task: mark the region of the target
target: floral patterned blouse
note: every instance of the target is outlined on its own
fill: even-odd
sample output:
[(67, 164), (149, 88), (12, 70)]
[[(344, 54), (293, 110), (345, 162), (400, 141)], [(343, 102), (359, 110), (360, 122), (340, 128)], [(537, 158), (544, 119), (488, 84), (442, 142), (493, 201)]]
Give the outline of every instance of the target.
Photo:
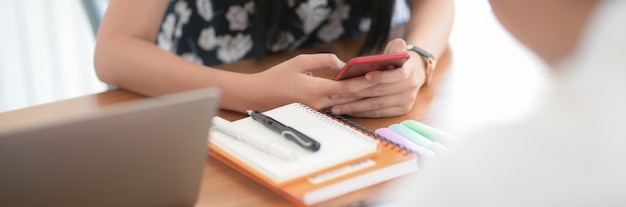
[[(253, 45), (251, 21), (254, 15), (254, 2), (250, 0), (172, 0), (165, 15), (156, 41), (158, 46), (163, 49), (179, 55), (188, 61), (209, 66), (235, 62), (253, 56), (252, 51)], [(287, 15), (289, 24), (288, 28), (283, 28), (276, 43), (266, 48), (267, 53), (272, 53), (290, 50), (315, 43), (328, 42), (341, 38), (363, 34), (369, 29), (370, 19), (366, 17), (349, 16), (352, 1), (348, 0), (288, 0), (288, 7), (292, 9)]]

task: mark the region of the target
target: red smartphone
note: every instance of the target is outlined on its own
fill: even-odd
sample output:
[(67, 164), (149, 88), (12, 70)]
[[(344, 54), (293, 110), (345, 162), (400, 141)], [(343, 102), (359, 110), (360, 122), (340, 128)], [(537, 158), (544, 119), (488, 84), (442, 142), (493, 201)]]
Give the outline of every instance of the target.
[(380, 71), (386, 70), (390, 68), (396, 68), (400, 67), (409, 59), (410, 55), (406, 52), (400, 52), (398, 53), (394, 53), (378, 55), (365, 56), (353, 58), (347, 62), (345, 66), (335, 76), (332, 80), (341, 80), (364, 75), (369, 72), (377, 70)]

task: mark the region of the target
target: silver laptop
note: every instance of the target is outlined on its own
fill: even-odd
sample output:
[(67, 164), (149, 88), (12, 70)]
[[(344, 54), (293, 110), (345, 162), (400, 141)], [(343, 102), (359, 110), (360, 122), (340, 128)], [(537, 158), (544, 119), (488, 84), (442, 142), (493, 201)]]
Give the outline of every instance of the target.
[(207, 139), (211, 120), (218, 108), (219, 91), (212, 89), (205, 89), (115, 105), (96, 112), (81, 115), (6, 131), (0, 131), (0, 206), (192, 206), (196, 202), (207, 156)]

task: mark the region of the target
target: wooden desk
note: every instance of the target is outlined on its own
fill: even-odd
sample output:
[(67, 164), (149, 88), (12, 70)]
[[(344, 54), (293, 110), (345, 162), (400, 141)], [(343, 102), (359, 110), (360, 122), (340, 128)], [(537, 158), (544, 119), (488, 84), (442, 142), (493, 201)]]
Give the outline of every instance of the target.
[[(414, 119), (448, 131), (457, 123), (484, 123), (485, 118), (495, 114), (502, 114), (510, 108), (518, 108), (525, 105), (530, 95), (519, 92), (526, 91), (537, 84), (536, 68), (528, 67), (528, 62), (535, 61), (531, 55), (522, 51), (508, 39), (489, 37), (490, 32), (485, 32), (483, 27), (476, 36), (470, 35), (479, 31), (474, 28), (460, 28), (457, 34), (464, 34), (451, 37), (451, 48), (445, 56), (441, 58), (431, 84), (422, 88), (414, 108), (404, 116), (376, 119), (351, 119), (370, 129), (375, 129), (408, 119)], [(291, 204), (264, 188), (210, 157), (206, 164), (197, 206), (291, 206)], [(16, 127), (23, 124), (41, 122), (59, 117), (88, 112), (112, 105), (142, 99), (146, 97), (124, 90), (118, 89), (18, 110), (0, 113), (0, 129)], [(365, 203), (376, 202), (378, 193), (394, 182), (400, 182), (396, 180), (360, 190), (320, 204), (320, 206), (355, 206)], [(352, 39), (333, 44), (314, 47), (298, 51), (308, 53), (334, 51), (344, 62), (354, 55), (360, 39)], [(253, 72), (267, 68), (280, 61), (295, 56), (295, 52), (291, 54), (283, 54), (268, 57), (263, 63), (250, 60), (231, 65), (220, 66), (220, 68), (241, 72)], [(218, 115), (230, 120), (241, 119), (245, 115), (222, 110)], [(328, 77), (332, 75), (328, 73), (318, 73), (314, 75)], [(520, 83), (528, 84), (521, 90), (517, 87)], [(487, 41), (491, 41), (494, 45), (483, 45)], [(476, 37), (485, 38), (478, 42)], [(510, 74), (509, 71), (518, 71)]]

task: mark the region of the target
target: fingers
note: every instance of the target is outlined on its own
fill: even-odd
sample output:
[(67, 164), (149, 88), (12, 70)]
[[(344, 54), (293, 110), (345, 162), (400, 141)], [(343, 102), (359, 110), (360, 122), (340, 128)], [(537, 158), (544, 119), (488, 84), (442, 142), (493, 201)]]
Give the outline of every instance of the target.
[(407, 51), (406, 47), (406, 43), (404, 40), (399, 38), (392, 39), (394, 40), (389, 41), (383, 53), (390, 53), (405, 52)]
[(354, 102), (359, 100), (363, 98), (355, 97), (333, 98), (325, 97), (322, 101), (313, 102), (307, 105), (317, 110), (343, 104)]
[(389, 70), (381, 71), (374, 71), (370, 72), (365, 75), (365, 79), (372, 82), (381, 83), (388, 83), (397, 82), (400, 80), (405, 80), (409, 78), (412, 74), (410, 73), (414, 72), (408, 67), (402, 66), (404, 67), (401, 67)]
[[(279, 93), (288, 98), (306, 104), (316, 109), (331, 107), (337, 113), (365, 117), (375, 117), (394, 116), (407, 113), (413, 105), (417, 91), (411, 87), (412, 83), (406, 81), (410, 75), (405, 75), (402, 67), (391, 71), (397, 72), (388, 75), (394, 80), (384, 84), (366, 79), (366, 77), (358, 77), (340, 81), (336, 81), (302, 75), (288, 75), (296, 73), (306, 74), (314, 70), (325, 69), (339, 69), (346, 64), (333, 54), (309, 54), (307, 55), (299, 55), (274, 67), (275, 71), (271, 74), (275, 81), (279, 81), (282, 89), (288, 93)], [(389, 43), (388, 50), (394, 51), (403, 46), (405, 42), (399, 39)]]
[(385, 84), (379, 84), (359, 91), (353, 94), (351, 94), (352, 96), (365, 98), (366, 97), (374, 97), (391, 95), (397, 93), (407, 93), (412, 92), (416, 93), (419, 89), (419, 84), (416, 82), (410, 82), (400, 82)]
[(400, 93), (388, 96), (368, 98), (344, 104), (333, 106), (331, 109), (332, 112), (338, 114), (346, 114), (358, 117), (382, 117), (397, 116), (405, 114), (411, 110), (416, 98), (416, 94), (412, 96), (412, 95)]
[(413, 92), (417, 93), (419, 87), (417, 83), (412, 84), (408, 82), (398, 82), (394, 83), (384, 84), (379, 84), (351, 93), (345, 93), (342, 95), (334, 95), (330, 98), (337, 98), (354, 97), (365, 98), (383, 96), (391, 95), (397, 93), (404, 93)]
[(362, 77), (343, 81), (336, 81), (323, 78), (310, 77), (312, 78), (302, 79), (298, 85), (304, 85), (303, 89), (299, 91), (299, 93), (293, 95), (300, 97), (301, 100), (307, 100), (309, 105), (313, 108), (318, 109), (325, 108), (331, 106), (353, 102), (362, 99), (362, 97), (352, 95), (376, 85), (376, 83), (371, 82)]
[[(369, 73), (365, 75), (366, 79), (370, 81), (381, 83), (386, 83), (395, 82), (401, 80), (405, 80), (410, 77), (413, 68), (410, 64), (406, 64), (413, 62), (410, 58), (402, 67), (390, 70), (369, 72)], [(386, 47), (384, 53), (389, 53), (406, 52), (406, 43), (403, 39), (397, 38), (388, 42)]]
[(318, 109), (359, 100), (362, 97), (351, 96), (349, 95), (370, 87), (376, 84), (369, 81), (362, 77), (344, 81), (337, 81), (310, 76), (310, 72), (314, 70), (325, 69), (339, 69), (346, 64), (333, 54), (308, 54), (306, 55), (299, 55), (280, 64), (273, 67), (271, 71), (266, 71), (265, 74), (270, 77), (268, 80), (272, 81), (284, 92), (280, 93), (288, 99), (304, 103), (314, 108)]
[(333, 94), (340, 95), (350, 95), (364, 90), (372, 87), (378, 84), (378, 83), (366, 80), (364, 77), (356, 77), (358, 78), (353, 78), (341, 81), (334, 81), (339, 84), (339, 88), (335, 88), (335, 93)]
[(406, 109), (400, 106), (393, 106), (395, 107), (391, 107), (378, 110), (367, 111), (361, 112), (351, 113), (345, 114), (347, 115), (355, 117), (377, 118), (386, 117), (400, 116), (406, 114), (411, 109), (407, 110)]

